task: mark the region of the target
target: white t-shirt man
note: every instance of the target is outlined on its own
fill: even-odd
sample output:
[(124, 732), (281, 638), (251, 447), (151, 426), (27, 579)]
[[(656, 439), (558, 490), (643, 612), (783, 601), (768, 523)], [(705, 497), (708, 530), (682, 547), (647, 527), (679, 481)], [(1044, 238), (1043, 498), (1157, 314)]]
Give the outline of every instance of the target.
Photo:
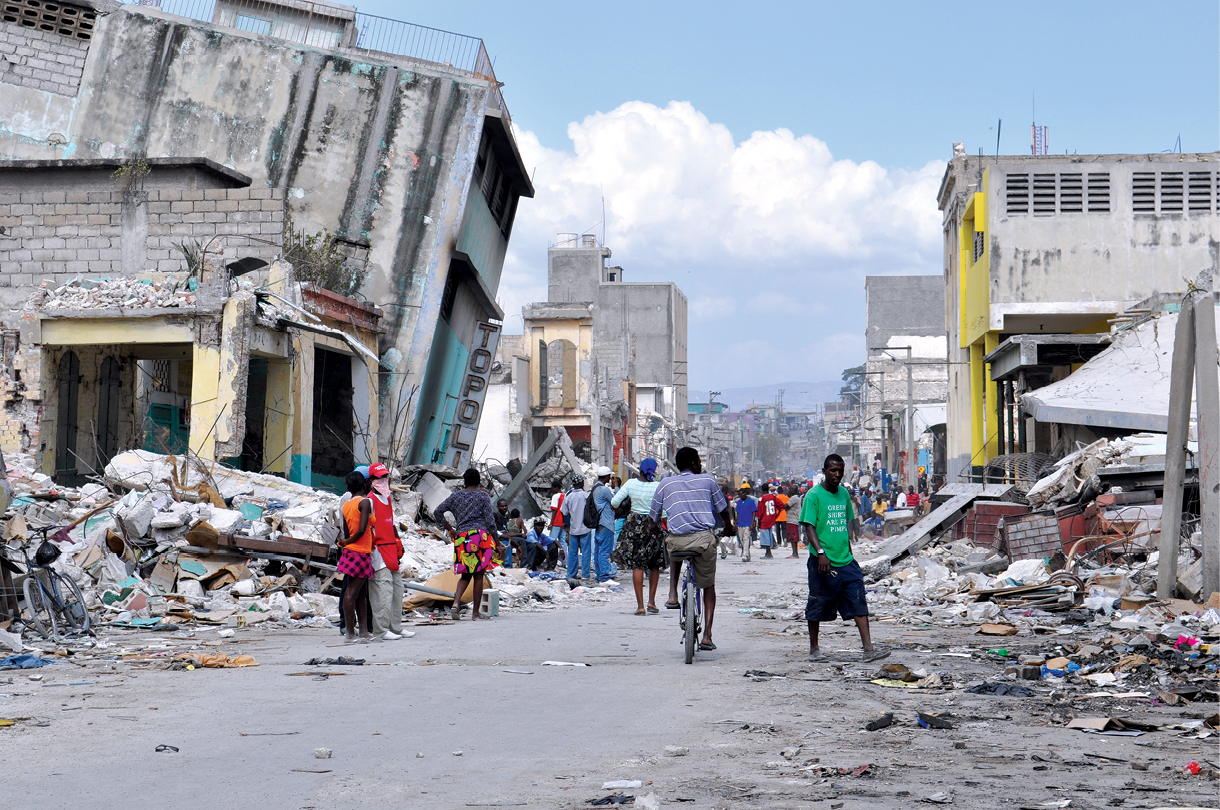
[(896, 509), (900, 509), (907, 508), (907, 497), (906, 493), (900, 492), (897, 497), (895, 507)]

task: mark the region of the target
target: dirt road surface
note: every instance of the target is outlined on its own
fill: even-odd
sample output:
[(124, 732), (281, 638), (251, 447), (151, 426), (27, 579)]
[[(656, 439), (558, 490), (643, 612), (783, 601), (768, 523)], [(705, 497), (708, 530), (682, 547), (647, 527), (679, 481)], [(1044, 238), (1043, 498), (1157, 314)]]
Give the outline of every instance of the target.
[[(0, 729), (0, 805), (10, 808), (409, 808), (444, 810), (472, 807), (578, 808), (614, 793), (636, 796), (636, 807), (713, 808), (882, 808), (944, 806), (964, 808), (1217, 806), (1218, 782), (1178, 772), (1187, 761), (1218, 761), (1217, 739), (1189, 739), (1164, 730), (1133, 737), (1093, 735), (1052, 724), (1069, 715), (1141, 717), (1162, 724), (1215, 712), (1215, 704), (1153, 708), (1147, 699), (1065, 700), (1037, 681), (1033, 699), (969, 694), (963, 684), (1001, 677), (1004, 665), (985, 653), (997, 640), (952, 628), (878, 621), (874, 636), (893, 651), (888, 661), (948, 674), (958, 688), (914, 690), (873, 685), (879, 664), (863, 665), (855, 629), (839, 622), (823, 630), (830, 663), (808, 663), (803, 621), (786, 619), (803, 607), (805, 562), (780, 559), (741, 563), (732, 557), (721, 563), (715, 650), (684, 666), (675, 611), (636, 618), (632, 595), (536, 612), (510, 612), (492, 621), (415, 627), (414, 639), (341, 647), (338, 631), (245, 628), (215, 650), (253, 655), (261, 666), (244, 669), (170, 671), (96, 659), (81, 667), (61, 662), (34, 672), (0, 672), (0, 718), (43, 717)], [(123, 644), (164, 643), (167, 656), (183, 641), (165, 635), (126, 631)], [(342, 655), (367, 658), (363, 667), (303, 666), (307, 659)], [(915, 713), (940, 714), (953, 729), (920, 728)], [(1016, 637), (1007, 646), (1044, 650), (1054, 639)], [(870, 733), (863, 725), (890, 711), (896, 724)], [(639, 789), (603, 789), (604, 782), (638, 779)], [(544, 660), (586, 663), (586, 667), (543, 666)], [(314, 758), (318, 747), (334, 751), (329, 759)], [(744, 676), (751, 669), (784, 677)], [(764, 618), (738, 611), (762, 607)], [(667, 745), (689, 751), (667, 756)], [(343, 673), (318, 679), (314, 671)]]

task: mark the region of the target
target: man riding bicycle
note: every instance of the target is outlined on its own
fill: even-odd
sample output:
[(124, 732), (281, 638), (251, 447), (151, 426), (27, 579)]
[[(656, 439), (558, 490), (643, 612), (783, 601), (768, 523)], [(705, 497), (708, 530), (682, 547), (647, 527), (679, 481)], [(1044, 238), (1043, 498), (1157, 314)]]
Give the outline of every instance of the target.
[(665, 607), (679, 610), (678, 594), (681, 560), (672, 558), (673, 552), (698, 551), (700, 555), (692, 559), (694, 585), (702, 590), (705, 619), (703, 638), (698, 646), (701, 651), (717, 649), (712, 640), (712, 626), (716, 600), (715, 579), (717, 542), (714, 533), (718, 515), (722, 526), (722, 537), (736, 536), (735, 522), (719, 484), (712, 476), (703, 474), (698, 451), (692, 447), (682, 447), (677, 452), (674, 462), (680, 474), (664, 478), (654, 493), (649, 518), (650, 528), (656, 529), (664, 512), (669, 530), (665, 541), (671, 553), (669, 597)]

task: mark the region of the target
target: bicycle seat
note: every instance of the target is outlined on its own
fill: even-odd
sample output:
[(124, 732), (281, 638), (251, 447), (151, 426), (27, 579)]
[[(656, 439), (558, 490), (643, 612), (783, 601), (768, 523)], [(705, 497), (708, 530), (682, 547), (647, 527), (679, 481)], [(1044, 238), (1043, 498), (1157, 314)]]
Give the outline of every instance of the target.
[(678, 559), (691, 559), (700, 557), (704, 552), (696, 550), (682, 550), (680, 551), (671, 551), (670, 554), (671, 558)]

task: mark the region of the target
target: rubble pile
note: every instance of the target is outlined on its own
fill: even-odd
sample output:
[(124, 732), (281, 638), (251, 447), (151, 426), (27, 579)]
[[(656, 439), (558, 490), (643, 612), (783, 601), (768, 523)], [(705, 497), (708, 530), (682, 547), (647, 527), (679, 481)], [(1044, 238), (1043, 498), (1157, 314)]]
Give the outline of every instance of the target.
[(192, 306), (196, 300), (194, 291), (174, 280), (156, 281), (123, 277), (96, 279), (77, 279), (53, 289), (44, 282), (30, 303), (33, 308), (51, 311), (75, 311), (100, 308), (175, 308)]
[[(331, 627), (339, 621), (339, 592), (335, 576), (338, 497), (274, 476), (236, 470), (189, 455), (177, 456), (134, 449), (116, 456), (106, 465), (102, 479), (76, 487), (61, 487), (40, 471), (32, 455), (5, 456), (11, 499), (5, 515), (4, 539), (11, 550), (25, 543), (31, 555), (45, 537), (61, 552), (51, 567), (78, 585), (95, 627), (205, 631), (273, 622), (292, 627)], [(432, 582), (438, 577), (451, 576), (452, 548), (446, 527), (427, 510), (462, 483), (458, 471), (431, 465), (425, 470), (410, 467), (391, 487), (404, 551), (401, 566), (405, 579)], [(605, 600), (615, 588), (572, 586), (560, 573), (495, 569), (487, 578), (501, 609), (542, 610), (578, 596)], [(431, 622), (434, 603), (448, 605), (452, 601), (452, 584), (439, 589), (450, 597), (408, 589), (405, 607)], [(19, 593), (24, 567), (19, 554), (7, 554)], [(20, 636), (6, 631), (4, 638), (17, 653), (22, 649)]]

